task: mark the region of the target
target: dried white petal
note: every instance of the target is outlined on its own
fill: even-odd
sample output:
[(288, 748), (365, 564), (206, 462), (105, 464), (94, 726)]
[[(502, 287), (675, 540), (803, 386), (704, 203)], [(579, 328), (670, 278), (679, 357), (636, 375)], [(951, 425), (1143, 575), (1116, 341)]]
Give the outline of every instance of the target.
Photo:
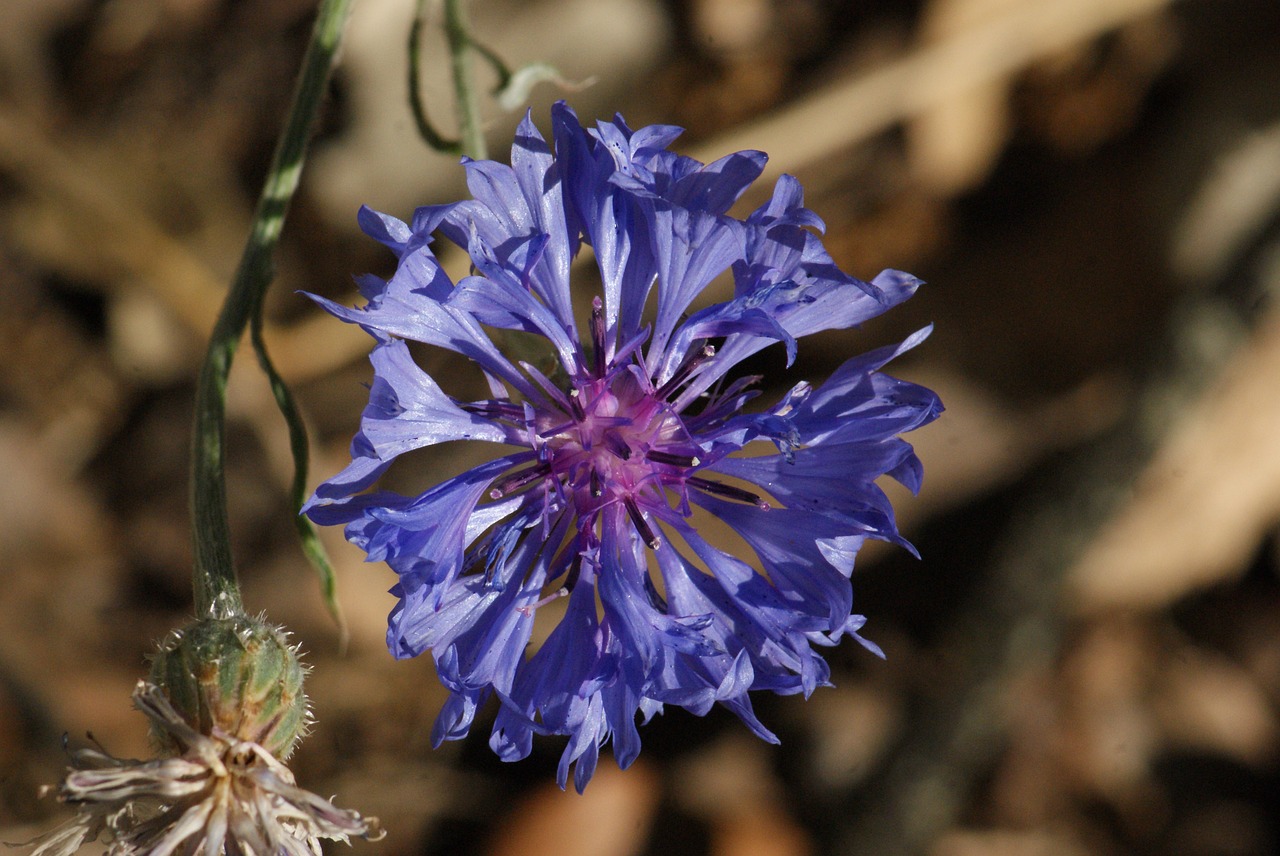
[(108, 845), (108, 856), (216, 856), (222, 853), (303, 856), (321, 856), (320, 839), (349, 842), (352, 836), (375, 840), (383, 836), (376, 819), (334, 806), (330, 801), (297, 786), (289, 769), (257, 743), (238, 739), (218, 730), (206, 737), (185, 723), (158, 687), (140, 681), (134, 692), (134, 705), (185, 748), (183, 756), (143, 761), (119, 759), (93, 748), (72, 753), (73, 766), (58, 789), (59, 799), (78, 808), (76, 818), (33, 840), (31, 856), (71, 856), (86, 842), (101, 840)]

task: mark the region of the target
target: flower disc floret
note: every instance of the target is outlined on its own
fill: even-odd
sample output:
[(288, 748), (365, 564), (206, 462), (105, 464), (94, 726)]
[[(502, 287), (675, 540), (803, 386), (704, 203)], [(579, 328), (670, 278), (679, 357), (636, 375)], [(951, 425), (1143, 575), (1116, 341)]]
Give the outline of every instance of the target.
[[(743, 221), (726, 213), (765, 167), (763, 152), (738, 152), (708, 165), (667, 151), (680, 129), (657, 125), (632, 131), (620, 117), (586, 130), (566, 105), (552, 108), (554, 150), (527, 116), (517, 131), (510, 164), (464, 160), (472, 200), (418, 209), (409, 223), (364, 208), (360, 225), (399, 258), (394, 275), (359, 279), (366, 304), (355, 309), (315, 297), (335, 317), (360, 325), (374, 337), (374, 380), (348, 467), (319, 487), (304, 510), (319, 524), (345, 524), (347, 538), (398, 573), (387, 643), (397, 658), (430, 652), (450, 696), (432, 732), (435, 742), (465, 736), (481, 703), (495, 695), (500, 704), (489, 743), (504, 760), (526, 757), (535, 734), (567, 735), (558, 781), (584, 788), (607, 741), (623, 768), (640, 752), (637, 724), (672, 704), (702, 715), (718, 702), (733, 711), (761, 738), (777, 741), (752, 712), (749, 690), (810, 694), (830, 672), (816, 649), (858, 633), (865, 619), (853, 613), (850, 578), (856, 553), (868, 537), (902, 544), (889, 502), (875, 481), (886, 475), (918, 491), (921, 463), (900, 435), (933, 420), (943, 409), (932, 391), (881, 374), (882, 365), (927, 337), (928, 328), (893, 346), (847, 360), (821, 387), (798, 383), (773, 406), (746, 411), (761, 378), (734, 373), (744, 359), (777, 342), (793, 362), (800, 338), (821, 331), (854, 327), (912, 296), (920, 281), (892, 269), (865, 283), (839, 270), (821, 244), (822, 221), (806, 208), (795, 178), (779, 178), (771, 198)], [(373, 488), (400, 454), (457, 439), (494, 443), (498, 456), (412, 497)], [(447, 392), (412, 360), (406, 340), (454, 351), (480, 367), (490, 395), (467, 401)], [(587, 244), (601, 284), (580, 324), (570, 269)], [(555, 370), (509, 358), (499, 346), (513, 330), (545, 342)], [(467, 251), (473, 273), (453, 282), (430, 248), (437, 234)], [(720, 518), (740, 538), (742, 556), (705, 540), (696, 523), (706, 514)], [(527, 653), (537, 610), (564, 597), (564, 613), (537, 651)], [(699, 299), (722, 274), (733, 278), (732, 298), (707, 305)]]

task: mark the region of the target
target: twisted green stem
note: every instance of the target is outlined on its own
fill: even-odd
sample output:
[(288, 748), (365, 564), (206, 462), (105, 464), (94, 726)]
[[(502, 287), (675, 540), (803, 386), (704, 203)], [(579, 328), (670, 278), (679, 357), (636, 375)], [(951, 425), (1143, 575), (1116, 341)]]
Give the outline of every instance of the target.
[(273, 255), (290, 202), (297, 187), (312, 125), (323, 101), (352, 0), (322, 0), (294, 92), (285, 128), (279, 139), (253, 218), (251, 231), (228, 294), (215, 325), (197, 384), (192, 455), (191, 505), (194, 545), (194, 596), (197, 617), (230, 617), (244, 612), (231, 554), (225, 479), (225, 401), (227, 381), (236, 349), (251, 319), (261, 311), (262, 298), (274, 275)]

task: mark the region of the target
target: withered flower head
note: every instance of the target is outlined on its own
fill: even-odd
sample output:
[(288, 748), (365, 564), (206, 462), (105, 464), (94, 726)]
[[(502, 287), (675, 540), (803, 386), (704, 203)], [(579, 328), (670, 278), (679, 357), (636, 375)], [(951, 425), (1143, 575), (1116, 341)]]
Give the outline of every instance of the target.
[[(290, 770), (276, 757), (286, 755), (306, 718), (300, 666), (280, 631), (254, 619), (201, 621), (165, 642), (151, 675), (166, 686), (140, 680), (133, 694), (134, 705), (149, 718), (162, 757), (147, 761), (119, 759), (94, 746), (71, 752), (72, 765), (57, 791), (60, 800), (78, 809), (75, 818), (34, 841), (32, 856), (71, 856), (84, 843), (101, 839), (109, 856), (167, 856), (175, 854), (278, 856), (319, 856), (321, 838), (349, 842), (350, 837), (381, 838), (377, 820), (335, 806), (327, 799), (297, 786)], [(199, 667), (193, 679), (174, 682), (183, 661)], [(188, 659), (193, 645), (201, 656)]]

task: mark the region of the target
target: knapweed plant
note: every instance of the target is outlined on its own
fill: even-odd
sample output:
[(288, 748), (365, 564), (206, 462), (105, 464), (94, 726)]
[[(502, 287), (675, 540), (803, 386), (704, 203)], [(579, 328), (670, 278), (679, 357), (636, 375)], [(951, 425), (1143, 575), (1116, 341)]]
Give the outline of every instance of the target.
[[(463, 159), (472, 199), (418, 209), (408, 223), (365, 208), (359, 224), (399, 259), (391, 278), (361, 277), (364, 305), (353, 309), (316, 296), (330, 313), (371, 333), (374, 377), (349, 466), (319, 487), (304, 510), (318, 524), (345, 524), (348, 539), (398, 574), (387, 640), (393, 656), (406, 659), (430, 651), (450, 696), (433, 729), (434, 742), (464, 737), (486, 698), (500, 700), (489, 744), (505, 760), (527, 757), (535, 734), (567, 735), (557, 779), (583, 790), (609, 740), (620, 767), (630, 765), (640, 750), (638, 725), (671, 704), (701, 715), (720, 702), (765, 740), (777, 740), (752, 712), (750, 690), (808, 694), (829, 681), (829, 668), (817, 650), (856, 637), (865, 620), (854, 612), (850, 576), (857, 552), (868, 538), (905, 544), (877, 479), (886, 475), (917, 491), (922, 465), (901, 435), (933, 420), (943, 409), (932, 391), (879, 372), (886, 362), (925, 339), (927, 328), (895, 346), (852, 357), (819, 387), (799, 382), (770, 406), (755, 405), (762, 378), (739, 371), (742, 361), (768, 346), (781, 346), (790, 365), (802, 336), (858, 326), (910, 297), (920, 282), (891, 269), (866, 282), (841, 272), (821, 245), (822, 220), (804, 206), (799, 182), (783, 175), (768, 201), (742, 220), (726, 213), (765, 167), (764, 153), (744, 150), (707, 165), (667, 150), (681, 129), (658, 125), (631, 130), (620, 117), (585, 130), (569, 106), (552, 108), (550, 143), (527, 116), (516, 132), (510, 163)], [(375, 488), (397, 458), (413, 450), (463, 440), (494, 444), (493, 459), (412, 496)], [(469, 359), (487, 384), (487, 396), (458, 399), (416, 364), (407, 342), (425, 343)], [(543, 341), (554, 363), (540, 367), (503, 353), (512, 330)], [(472, 273), (453, 282), (431, 249), (436, 234), (466, 250)], [(562, 597), (560, 618), (540, 646), (530, 646), (537, 613)], [(698, 524), (711, 516), (728, 525), (741, 543), (729, 553)], [(732, 278), (732, 298), (700, 308), (699, 296), (722, 274)], [(599, 276), (581, 269), (587, 246)]]

